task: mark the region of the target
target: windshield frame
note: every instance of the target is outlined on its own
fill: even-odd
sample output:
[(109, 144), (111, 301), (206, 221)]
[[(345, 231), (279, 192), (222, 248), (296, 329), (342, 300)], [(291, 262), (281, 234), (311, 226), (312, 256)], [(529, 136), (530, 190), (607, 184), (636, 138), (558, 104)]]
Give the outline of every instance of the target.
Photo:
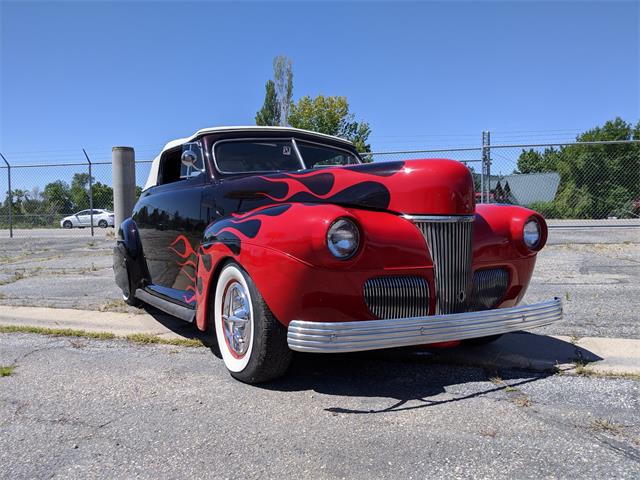
[[(307, 166), (296, 142), (296, 137), (242, 137), (238, 138), (221, 139), (214, 142), (210, 150), (213, 163), (216, 171), (223, 175), (238, 175), (261, 174), (272, 174), (284, 172), (293, 172), (303, 170), (318, 170), (322, 169), (361, 164), (362, 160), (357, 152), (336, 146), (329, 143), (318, 142), (302, 138), (297, 138), (300, 142), (328, 148), (347, 153), (353, 157), (357, 163), (346, 165), (329, 165), (316, 168)], [(215, 152), (216, 148), (219, 144), (233, 142), (257, 142), (281, 141), (291, 142), (292, 146), (301, 168), (297, 170), (273, 170), (251, 171), (233, 172), (225, 171), (219, 168)]]

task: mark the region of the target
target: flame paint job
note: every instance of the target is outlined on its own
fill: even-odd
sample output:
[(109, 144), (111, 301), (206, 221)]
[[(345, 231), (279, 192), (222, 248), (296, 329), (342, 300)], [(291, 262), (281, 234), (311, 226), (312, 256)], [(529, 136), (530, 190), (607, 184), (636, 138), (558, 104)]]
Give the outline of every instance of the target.
[[(227, 259), (234, 259), (247, 270), (277, 319), (286, 326), (293, 319), (312, 321), (349, 321), (374, 319), (363, 299), (363, 283), (373, 276), (388, 275), (418, 275), (427, 279), (431, 291), (435, 291), (432, 264), (424, 238), (416, 226), (398, 214), (437, 215), (476, 215), (473, 240), (473, 269), (503, 267), (510, 272), (509, 288), (499, 307), (514, 306), (524, 295), (534, 267), (536, 254), (525, 247), (521, 237), (521, 227), (530, 216), (538, 217), (543, 227), (543, 248), (547, 226), (539, 215), (525, 208), (502, 205), (475, 205), (472, 175), (462, 163), (449, 160), (436, 159), (425, 161), (391, 162), (237, 178), (225, 178), (203, 188), (210, 189), (215, 218), (205, 229), (200, 243), (191, 243), (185, 234), (176, 236), (168, 248), (177, 255), (180, 274), (189, 285), (183, 298), (185, 302), (196, 307), (197, 328), (205, 329), (217, 273)], [(338, 217), (350, 217), (360, 226), (361, 246), (356, 255), (344, 262), (330, 255), (326, 245), (326, 230)], [(431, 298), (430, 312), (435, 312), (435, 299)]]

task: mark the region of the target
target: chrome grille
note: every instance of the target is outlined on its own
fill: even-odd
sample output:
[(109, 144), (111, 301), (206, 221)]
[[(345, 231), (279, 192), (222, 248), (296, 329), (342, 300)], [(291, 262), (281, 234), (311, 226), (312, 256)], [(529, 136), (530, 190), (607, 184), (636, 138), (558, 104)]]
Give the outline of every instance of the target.
[(508, 286), (509, 276), (507, 269), (498, 268), (500, 269), (491, 269), (479, 270), (474, 273), (473, 286), (473, 292), (469, 304), (469, 311), (487, 310), (495, 307), (505, 294)]
[(424, 278), (413, 276), (386, 276), (373, 278), (366, 281), (364, 285), (364, 296), (367, 307), (378, 319), (390, 319), (423, 316), (429, 315), (429, 298), (428, 283)]
[(471, 271), (472, 249), (473, 215), (459, 216), (421, 216), (407, 217), (416, 224), (425, 238), (434, 267), (436, 303), (436, 314), (446, 314), (459, 313), (465, 311), (472, 284)]

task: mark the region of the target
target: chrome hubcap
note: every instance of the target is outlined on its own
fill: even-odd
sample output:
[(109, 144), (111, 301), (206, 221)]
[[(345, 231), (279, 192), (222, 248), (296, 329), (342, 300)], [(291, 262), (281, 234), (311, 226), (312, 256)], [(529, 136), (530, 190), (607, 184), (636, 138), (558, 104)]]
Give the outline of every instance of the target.
[(249, 297), (243, 286), (239, 283), (234, 281), (228, 285), (225, 293), (222, 311), (222, 323), (225, 339), (232, 353), (239, 357), (243, 356), (248, 350), (251, 338), (251, 311)]

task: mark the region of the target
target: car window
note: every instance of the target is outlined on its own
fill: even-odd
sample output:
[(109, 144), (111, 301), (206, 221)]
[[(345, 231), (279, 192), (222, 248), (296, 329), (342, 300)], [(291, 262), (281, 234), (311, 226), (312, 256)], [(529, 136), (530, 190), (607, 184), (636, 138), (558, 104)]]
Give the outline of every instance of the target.
[(318, 168), (330, 166), (336, 166), (356, 164), (360, 163), (355, 155), (347, 151), (328, 146), (296, 140), (296, 144), (298, 147), (306, 168)]
[(75, 215), (90, 215), (89, 210), (84, 210), (79, 212)]
[(213, 154), (217, 168), (220, 172), (225, 173), (271, 172), (297, 170), (303, 168), (291, 140), (265, 140), (220, 141), (214, 145)]

